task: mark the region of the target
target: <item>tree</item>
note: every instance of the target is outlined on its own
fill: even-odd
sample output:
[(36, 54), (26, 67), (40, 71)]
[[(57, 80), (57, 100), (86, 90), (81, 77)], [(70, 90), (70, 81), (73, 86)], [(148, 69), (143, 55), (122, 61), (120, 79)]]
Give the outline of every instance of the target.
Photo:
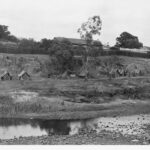
[(45, 39), (42, 39), (40, 43), (40, 47), (45, 49), (47, 52), (48, 50), (52, 45), (52, 40), (44, 38)]
[(8, 26), (2, 25), (0, 25), (0, 39), (7, 39), (10, 34), (10, 32), (8, 30)]
[(84, 22), (78, 30), (77, 32), (80, 34), (81, 39), (84, 39), (86, 42), (86, 50), (84, 58), (84, 65), (85, 65), (84, 67), (87, 71), (88, 66), (89, 56), (88, 58), (89, 54), (89, 50), (90, 51), (93, 40), (93, 36), (96, 35), (100, 35), (101, 28), (102, 24), (102, 22), (99, 16), (92, 16), (94, 17), (90, 17), (87, 22)]
[(18, 38), (12, 35), (9, 35), (7, 39), (10, 41), (14, 42), (18, 42), (19, 41)]
[(30, 39), (32, 38), (28, 39), (24, 38), (20, 40), (18, 46), (18, 51), (22, 53), (26, 53), (31, 54), (40, 53), (41, 54), (42, 53), (42, 49), (40, 49), (39, 44), (38, 42), (34, 41), (34, 39)]
[(140, 42), (139, 41), (138, 37), (131, 34), (127, 32), (124, 32), (120, 34), (120, 36), (116, 38), (116, 45), (117, 47), (128, 48), (132, 48), (130, 49), (135, 48), (139, 48), (143, 47), (143, 44)]
[(89, 52), (89, 56), (96, 57), (100, 55), (100, 53), (103, 49), (102, 43), (99, 41), (93, 41), (92, 44), (91, 48)]
[(60, 71), (60, 73), (62, 73), (68, 70), (73, 70), (74, 64), (73, 65), (74, 55), (72, 47), (72, 44), (67, 40), (65, 39), (61, 41), (62, 42), (55, 40), (53, 40), (52, 46), (53, 47), (49, 48), (49, 55), (53, 57), (53, 65), (55, 65), (55, 69)]
[(18, 40), (15, 36), (11, 35), (10, 31), (8, 31), (8, 26), (2, 25), (0, 25), (0, 39), (6, 40), (14, 42), (18, 42)]

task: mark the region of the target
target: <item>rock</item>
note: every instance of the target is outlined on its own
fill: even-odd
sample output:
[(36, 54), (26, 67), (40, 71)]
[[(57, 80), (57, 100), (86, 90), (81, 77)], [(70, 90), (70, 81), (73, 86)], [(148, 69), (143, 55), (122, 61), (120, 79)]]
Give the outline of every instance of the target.
[(150, 139), (149, 137), (148, 142), (150, 145)]
[(143, 143), (144, 145), (148, 145), (148, 144), (145, 140)]
[(100, 97), (96, 100), (99, 102), (104, 102), (104, 99)]
[(86, 98), (83, 96), (78, 96), (75, 98), (75, 102), (81, 102), (85, 101)]
[(131, 141), (133, 142), (139, 142), (139, 140), (138, 139), (134, 139), (134, 140)]
[(89, 104), (90, 100), (89, 99), (83, 96), (79, 96), (75, 98), (76, 101), (81, 102), (88, 102)]

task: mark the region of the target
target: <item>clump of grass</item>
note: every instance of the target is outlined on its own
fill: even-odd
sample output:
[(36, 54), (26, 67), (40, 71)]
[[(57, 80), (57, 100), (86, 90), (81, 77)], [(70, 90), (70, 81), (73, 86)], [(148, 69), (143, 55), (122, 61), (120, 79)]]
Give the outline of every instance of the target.
[(0, 104), (5, 105), (10, 104), (8, 105), (12, 104), (13, 100), (12, 99), (9, 95), (0, 95)]
[(27, 113), (35, 113), (46, 112), (50, 111), (51, 107), (47, 106), (43, 106), (40, 104), (35, 103), (31, 104), (15, 103), (17, 104), (8, 105), (4, 105), (0, 107), (0, 113), (3, 114), (12, 114)]

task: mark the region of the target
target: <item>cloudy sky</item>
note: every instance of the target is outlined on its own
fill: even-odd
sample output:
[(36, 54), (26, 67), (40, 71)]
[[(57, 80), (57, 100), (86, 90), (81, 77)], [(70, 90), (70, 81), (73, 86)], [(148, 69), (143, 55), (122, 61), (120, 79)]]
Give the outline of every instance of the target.
[(64, 37), (68, 37), (79, 38), (77, 31), (81, 24), (81, 23), (85, 21), (90, 17), (94, 15), (99, 15), (102, 20), (102, 27), (101, 36), (98, 38), (104, 43), (110, 42), (110, 46), (115, 43), (115, 39), (121, 32), (126, 31), (138, 36), (140, 41), (144, 43), (144, 45), (150, 45), (150, 4), (149, 0), (0, 0), (0, 24), (8, 25), (11, 33), (19, 37), (33, 38), (37, 40), (44, 38), (51, 38), (59, 36)]

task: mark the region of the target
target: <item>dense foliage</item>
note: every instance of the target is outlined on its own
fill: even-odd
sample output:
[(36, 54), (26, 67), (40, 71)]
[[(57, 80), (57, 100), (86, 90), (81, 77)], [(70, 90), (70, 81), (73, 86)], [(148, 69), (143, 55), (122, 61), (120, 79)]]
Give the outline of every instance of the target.
[(43, 48), (47, 53), (48, 51), (48, 49), (52, 47), (52, 44), (53, 40), (44, 38), (45, 39), (43, 39), (39, 42), (40, 46), (40, 48)]
[(122, 32), (124, 33), (121, 33), (119, 37), (116, 38), (116, 45), (117, 47), (128, 48), (132, 48), (130, 49), (134, 48), (137, 48), (138, 49), (144, 46), (143, 45), (141, 42), (140, 43), (138, 37), (135, 36), (127, 32)]
[(24, 39), (26, 38), (22, 39), (18, 42), (18, 46), (17, 49), (19, 53), (23, 53), (24, 55), (24, 53), (31, 54), (45, 54), (46, 52), (47, 51), (43, 48), (40, 48), (40, 47), (39, 43), (35, 41), (32, 39)]
[(53, 57), (54, 58), (52, 64), (53, 62), (56, 68), (56, 70), (58, 70), (62, 73), (67, 70), (73, 70), (74, 65), (73, 61), (74, 59), (74, 55), (72, 47), (72, 44), (67, 40), (65, 39), (61, 42), (59, 42), (56, 40), (53, 41), (52, 46), (53, 47), (49, 48), (49, 55)]
[(6, 40), (10, 41), (17, 42), (18, 40), (15, 36), (11, 35), (10, 31), (8, 30), (8, 26), (4, 25), (0, 25), (0, 40)]
[(89, 58), (88, 57), (90, 54), (89, 53), (92, 49), (93, 36), (98, 35), (100, 35), (101, 28), (102, 26), (102, 22), (100, 16), (92, 16), (94, 17), (90, 17), (86, 22), (82, 23), (80, 28), (76, 31), (80, 34), (81, 39), (85, 40), (86, 42), (86, 47), (84, 55), (84, 65), (85, 69), (87, 69), (88, 63)]
[[(82, 38), (88, 38), (87, 41), (88, 45), (87, 46), (83, 45), (74, 45), (68, 41), (64, 41), (62, 42), (45, 38), (38, 42), (32, 39), (27, 39), (25, 38), (21, 39), (17, 39), (15, 36), (11, 35), (10, 31), (8, 30), (8, 26), (2, 25), (0, 25), (0, 53), (4, 53), (25, 54), (48, 54), (52, 56), (57, 55), (57, 59), (59, 54), (59, 61), (61, 61), (60, 56), (64, 59), (63, 66), (70, 59), (72, 59), (72, 55), (75, 56), (85, 56), (88, 48), (88, 56), (94, 57), (108, 55), (118, 55), (134, 57), (150, 58), (150, 53), (144, 53), (128, 51), (119, 50), (119, 47), (130, 48), (139, 48), (143, 46), (143, 44), (139, 42), (138, 37), (135, 36), (130, 34), (131, 33), (124, 32), (116, 39), (117, 41), (115, 46), (109, 49), (111, 50), (107, 51), (103, 51), (103, 47), (101, 42), (99, 41), (93, 41), (92, 36), (96, 34), (100, 34), (101, 25), (101, 21), (99, 17), (96, 16), (89, 19), (87, 22), (83, 23), (80, 29), (79, 33), (81, 34)], [(84, 27), (90, 28), (91, 29), (87, 31), (91, 34), (91, 37), (88, 33), (88, 35), (84, 34), (87, 30), (84, 29)], [(94, 22), (98, 22), (98, 26), (94, 23)], [(91, 22), (93, 26), (90, 26)], [(71, 68), (73, 67), (69, 66), (67, 67)], [(90, 44), (88, 43), (89, 41), (90, 39)], [(84, 36), (89, 36), (89, 39), (88, 37)], [(55, 60), (56, 66), (57, 64)], [(56, 56), (55, 59), (56, 61)], [(71, 65), (73, 64), (68, 64)]]

